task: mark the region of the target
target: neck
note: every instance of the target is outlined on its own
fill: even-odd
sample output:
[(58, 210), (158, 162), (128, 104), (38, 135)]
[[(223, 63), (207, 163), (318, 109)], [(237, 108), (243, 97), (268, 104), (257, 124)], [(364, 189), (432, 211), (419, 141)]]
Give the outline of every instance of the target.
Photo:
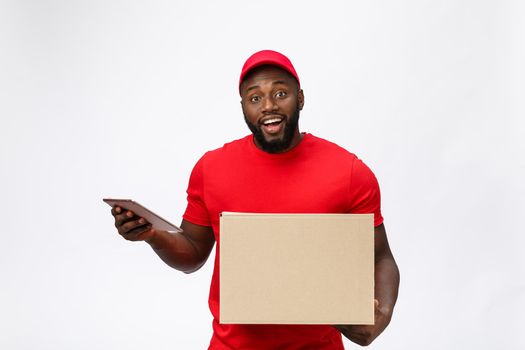
[(300, 133), (299, 128), (297, 128), (294, 134), (292, 141), (290, 145), (284, 152), (291, 150), (293, 148), (299, 144), (303, 137), (303, 135), (304, 134)]

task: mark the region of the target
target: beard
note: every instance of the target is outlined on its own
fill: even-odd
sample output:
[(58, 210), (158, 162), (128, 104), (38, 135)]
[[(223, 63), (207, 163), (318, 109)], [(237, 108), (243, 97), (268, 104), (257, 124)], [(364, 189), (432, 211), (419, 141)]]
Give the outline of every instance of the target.
[(255, 139), (262, 150), (268, 153), (280, 153), (288, 149), (290, 146), (294, 137), (298, 124), (300, 113), (300, 109), (297, 107), (290, 119), (284, 121), (285, 125), (282, 138), (275, 140), (267, 140), (264, 135), (261, 126), (251, 123), (244, 113), (244, 118), (246, 123), (248, 127), (251, 131)]

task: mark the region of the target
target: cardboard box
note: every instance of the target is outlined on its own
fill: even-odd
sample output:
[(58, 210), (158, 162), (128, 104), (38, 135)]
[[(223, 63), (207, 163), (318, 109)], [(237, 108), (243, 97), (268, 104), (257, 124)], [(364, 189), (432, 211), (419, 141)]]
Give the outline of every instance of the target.
[(223, 212), (221, 216), (220, 227), (220, 322), (227, 324), (374, 324), (374, 239), (373, 214), (256, 214)]

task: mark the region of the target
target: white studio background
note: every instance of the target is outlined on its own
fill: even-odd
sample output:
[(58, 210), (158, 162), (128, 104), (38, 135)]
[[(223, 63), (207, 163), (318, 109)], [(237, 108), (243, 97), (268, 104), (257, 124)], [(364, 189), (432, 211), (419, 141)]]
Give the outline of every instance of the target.
[[(307, 102), (301, 118), (302, 129), (333, 141), (357, 154), (375, 171), (382, 188), (384, 221), (402, 276), (399, 300), (392, 324), (370, 349), (523, 349), (525, 345), (525, 268), (523, 228), (525, 185), (524, 135), (525, 51), (524, 3), (519, 1), (328, 1), (322, 2), (76, 1), (0, 1), (0, 212), (1, 217), (0, 266), (0, 349), (206, 349), (211, 333), (211, 317), (206, 303), (213, 260), (195, 274), (185, 275), (165, 266), (145, 244), (125, 242), (116, 234), (108, 207), (100, 200), (105, 196), (134, 198), (178, 223), (185, 207), (185, 191), (191, 167), (204, 152), (247, 134), (237, 95), (237, 78), (245, 58), (259, 49), (276, 49), (290, 56), (302, 80)], [(345, 340), (347, 349), (358, 347)]]

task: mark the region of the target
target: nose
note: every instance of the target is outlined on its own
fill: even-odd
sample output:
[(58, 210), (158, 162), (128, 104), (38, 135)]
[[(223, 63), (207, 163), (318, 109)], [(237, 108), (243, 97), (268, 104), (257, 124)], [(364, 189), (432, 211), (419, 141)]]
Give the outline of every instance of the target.
[(262, 106), (263, 112), (268, 112), (277, 110), (278, 108), (277, 103), (276, 105), (274, 98), (271, 96), (266, 97), (268, 98), (264, 98)]

